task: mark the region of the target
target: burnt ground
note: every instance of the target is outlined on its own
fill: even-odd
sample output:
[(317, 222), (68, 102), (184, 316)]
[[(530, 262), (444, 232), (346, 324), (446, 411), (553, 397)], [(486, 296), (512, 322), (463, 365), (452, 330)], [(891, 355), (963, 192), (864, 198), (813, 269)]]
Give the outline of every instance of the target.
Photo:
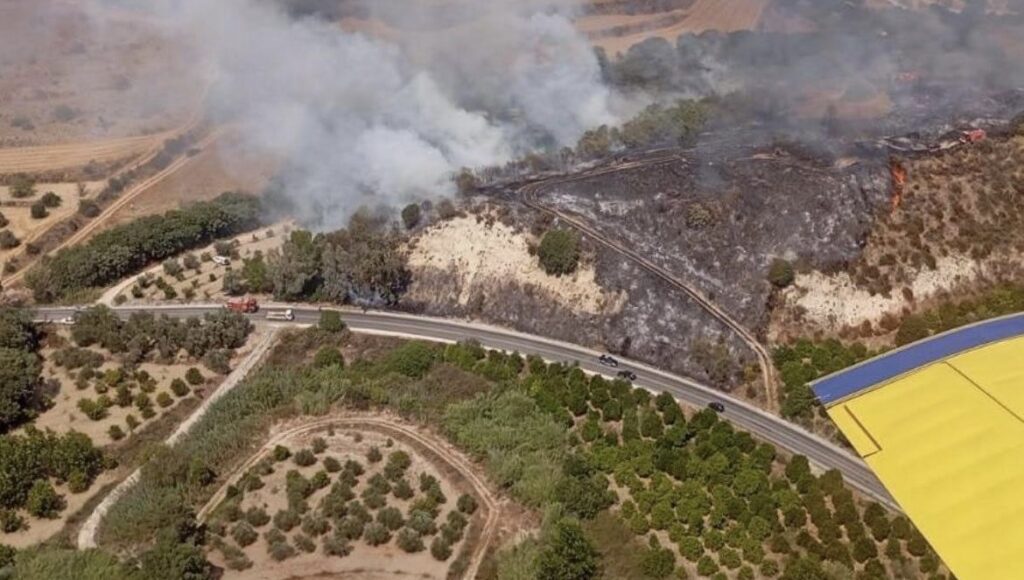
[[(752, 355), (735, 335), (684, 294), (618, 254), (598, 250), (584, 237), (583, 244), (586, 260), (594, 264), (597, 282), (609, 292), (625, 291), (628, 297), (620, 310), (609, 314), (588, 314), (562, 305), (530, 287), (525, 287), (514, 280), (494, 281), (472, 287), (470, 297), (464, 306), (456, 298), (462, 289), (452, 273), (439, 270), (417, 272), (417, 284), (429, 298), (416, 301), (405, 298), (400, 307), (406, 310), (432, 315), (475, 319), (590, 347), (641, 360), (665, 369), (729, 388), (742, 382), (745, 367), (757, 364)], [(545, 216), (516, 204), (504, 204), (503, 221), (527, 229), (540, 229), (550, 222)]]
[(823, 270), (836, 269), (858, 256), (878, 211), (889, 199), (890, 179), (887, 167), (878, 159), (831, 158), (782, 146), (752, 147), (721, 142), (678, 152), (674, 160), (542, 187), (536, 199), (553, 208), (583, 216), (587, 221), (699, 289), (748, 327), (760, 331), (766, 325), (768, 304), (772, 289), (766, 278), (770, 262), (777, 257), (801, 262), (804, 266)]

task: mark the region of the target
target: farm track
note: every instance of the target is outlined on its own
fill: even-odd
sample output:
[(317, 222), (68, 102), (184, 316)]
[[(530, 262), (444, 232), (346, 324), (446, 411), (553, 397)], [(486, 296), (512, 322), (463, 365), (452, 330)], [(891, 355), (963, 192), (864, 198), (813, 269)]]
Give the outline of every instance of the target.
[(417, 452), (426, 451), (425, 455), (433, 455), (459, 473), (472, 487), (486, 513), (482, 531), (474, 539), (475, 543), (463, 578), (475, 578), (490, 545), (496, 535), (498, 526), (499, 500), (492, 494), (483, 477), (477, 475), (472, 465), (462, 454), (451, 449), (447, 442), (426, 435), (393, 418), (366, 416), (316, 418), (275, 434), (229, 476), (221, 487), (196, 515), (202, 523), (225, 497), (229, 483), (234, 482), (280, 444), (294, 437), (333, 426), (337, 428), (371, 430), (389, 434), (400, 440), (410, 441), (420, 448)]
[[(192, 160), (193, 156), (183, 155), (159, 172), (131, 187), (120, 195), (111, 205), (106, 208), (96, 217), (92, 219), (68, 238), (47, 253), (53, 254), (60, 250), (84, 241), (99, 229), (109, 219), (133, 200), (182, 168)], [(223, 129), (217, 128), (191, 148), (204, 149), (216, 141), (223, 133)], [(21, 282), (33, 261), (27, 261), (20, 270), (5, 279), (5, 287)], [(131, 168), (139, 167), (152, 160), (162, 150), (158, 148), (131, 166)], [(44, 229), (26, 242), (30, 242), (49, 231)], [(131, 169), (127, 168), (114, 175), (119, 175)]]
[(698, 289), (621, 243), (600, 232), (579, 217), (543, 204), (539, 200), (544, 189), (559, 185), (642, 167), (654, 167), (679, 161), (680, 157), (671, 154), (651, 159), (633, 161), (612, 167), (565, 177), (543, 180), (523, 186), (516, 191), (522, 202), (529, 207), (557, 218), (570, 225), (603, 246), (629, 259), (645, 270), (683, 292), (713, 317), (730, 329), (753, 351), (758, 360), (765, 389), (766, 407), (772, 411), (778, 411), (778, 397), (773, 365), (766, 347), (760, 343), (754, 334), (706, 296)]

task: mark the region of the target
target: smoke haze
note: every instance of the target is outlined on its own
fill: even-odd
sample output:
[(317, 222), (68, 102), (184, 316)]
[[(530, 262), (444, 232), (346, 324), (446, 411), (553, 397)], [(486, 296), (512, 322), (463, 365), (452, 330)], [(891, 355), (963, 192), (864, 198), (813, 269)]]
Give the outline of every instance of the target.
[(565, 11), (536, 12), (513, 0), (489, 1), (485, 13), (439, 32), (446, 23), (432, 21), (427, 10), (418, 21), (402, 23), (417, 30), (403, 47), (342, 29), (337, 23), (317, 16), (288, 13), (280, 4), (264, 0), (162, 0), (148, 8), (170, 34), (186, 39), (210, 83), (207, 104), (215, 121), (235, 123), (251, 146), (284, 159), (283, 188), (301, 218), (337, 227), (360, 205), (394, 204), (453, 192), (451, 176), (461, 168), (500, 164), (538, 145), (571, 144), (589, 127), (614, 121), (597, 61), (587, 41), (575, 31)]

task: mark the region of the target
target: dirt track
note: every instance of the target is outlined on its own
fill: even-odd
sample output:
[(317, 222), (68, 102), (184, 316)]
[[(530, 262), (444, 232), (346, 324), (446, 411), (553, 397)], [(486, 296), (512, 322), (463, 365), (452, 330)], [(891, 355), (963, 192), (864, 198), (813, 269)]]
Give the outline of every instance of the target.
[[(90, 221), (71, 236), (52, 249), (49, 253), (55, 253), (61, 249), (84, 241), (100, 230), (111, 217), (137, 197), (161, 181), (179, 170), (191, 161), (192, 157), (185, 155), (177, 159), (158, 173), (136, 184), (122, 194), (98, 216)], [(5, 279), (5, 285), (10, 286), (20, 283), (33, 261), (25, 261), (20, 270)], [(216, 129), (192, 147), (201, 149), (210, 145), (222, 134), (222, 130)], [(159, 147), (134, 165), (141, 165), (147, 162), (160, 151)]]
[[(485, 513), (483, 529), (474, 536), (467, 533), (467, 541), (463, 549), (472, 549), (463, 578), (475, 578), (491, 544), (497, 534), (499, 519), (499, 501), (491, 491), (485, 479), (477, 473), (470, 460), (444, 440), (416, 429), (394, 417), (380, 416), (355, 415), (330, 417), (313, 419), (275, 434), (252, 456), (232, 472), (225, 483), (202, 509), (197, 513), (197, 519), (203, 521), (224, 498), (229, 484), (239, 478), (277, 445), (288, 439), (312, 431), (322, 430), (329, 426), (345, 429), (359, 429), (379, 431), (418, 447), (417, 452), (432, 456), (449, 466), (468, 482), (479, 500), (480, 506)], [(471, 545), (471, 540), (475, 540), (475, 545)]]
[(701, 306), (706, 311), (729, 328), (755, 353), (761, 369), (765, 392), (767, 409), (777, 412), (779, 403), (772, 359), (765, 346), (760, 343), (754, 334), (707, 297), (696, 287), (687, 283), (633, 250), (601, 233), (578, 217), (545, 205), (539, 201), (543, 189), (560, 184), (590, 178), (599, 175), (676, 161), (675, 157), (669, 154), (663, 157), (630, 162), (577, 175), (541, 181), (524, 186), (518, 190), (519, 197), (525, 205), (564, 221), (596, 242), (629, 259), (647, 271), (682, 291)]

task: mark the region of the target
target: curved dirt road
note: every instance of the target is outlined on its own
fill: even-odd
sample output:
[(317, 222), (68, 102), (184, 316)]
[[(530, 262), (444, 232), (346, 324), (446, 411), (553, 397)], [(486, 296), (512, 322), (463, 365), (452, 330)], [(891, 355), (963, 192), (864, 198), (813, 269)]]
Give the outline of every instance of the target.
[(757, 339), (752, 332), (704, 295), (700, 290), (680, 279), (670, 272), (652, 262), (635, 251), (601, 233), (578, 217), (548, 206), (539, 201), (542, 190), (548, 187), (640, 167), (674, 162), (678, 159), (674, 154), (659, 158), (629, 162), (621, 165), (565, 177), (545, 180), (525, 185), (516, 190), (523, 204), (534, 209), (553, 216), (570, 225), (598, 243), (632, 261), (645, 270), (685, 293), (707, 312), (735, 333), (754, 353), (758, 360), (765, 389), (766, 406), (773, 411), (778, 411), (778, 398), (773, 364), (769, 352)]
[(234, 470), (214, 495), (197, 514), (197, 519), (202, 522), (224, 498), (229, 485), (233, 483), (277, 446), (287, 440), (305, 433), (322, 430), (330, 426), (346, 429), (372, 430), (392, 435), (396, 439), (414, 443), (414, 447), (418, 447), (417, 452), (428, 456), (432, 455), (452, 468), (471, 486), (485, 514), (483, 528), (474, 539), (475, 543), (463, 578), (475, 578), (490, 545), (496, 535), (498, 526), (499, 500), (493, 495), (484, 478), (476, 473), (470, 460), (445, 440), (423, 433), (398, 419), (386, 416), (364, 416), (354, 415), (316, 418), (274, 434), (263, 446), (241, 465)]

